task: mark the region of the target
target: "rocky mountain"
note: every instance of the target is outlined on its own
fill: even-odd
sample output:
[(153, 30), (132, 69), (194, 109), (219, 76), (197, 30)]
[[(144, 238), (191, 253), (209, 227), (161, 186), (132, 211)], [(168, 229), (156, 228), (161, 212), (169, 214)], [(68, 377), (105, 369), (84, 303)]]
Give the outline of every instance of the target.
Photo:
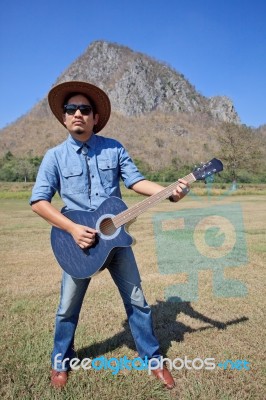
[(82, 80), (91, 82), (98, 85), (106, 91), (110, 97), (113, 110), (128, 116), (135, 116), (145, 114), (155, 110), (166, 112), (183, 112), (187, 113), (200, 112), (209, 112), (219, 120), (238, 123), (240, 122), (237, 114), (231, 101), (225, 97), (215, 97), (209, 99), (199, 94), (191, 84), (180, 74), (165, 64), (158, 62), (143, 54), (135, 52), (125, 47), (101, 41), (97, 41), (91, 44), (85, 53), (72, 64), (57, 81), (56, 84), (69, 80)]
[[(208, 98), (198, 93), (192, 84), (182, 75), (164, 63), (120, 45), (103, 41), (97, 41), (90, 44), (86, 51), (74, 62), (67, 69), (57, 80), (55, 84), (70, 80), (84, 80), (98, 85), (108, 93), (112, 106), (112, 118), (102, 133), (117, 138), (127, 145), (132, 154), (141, 158), (150, 154), (153, 159), (156, 154), (160, 156), (163, 146), (166, 154), (163, 164), (167, 163), (169, 156), (173, 158), (177, 147), (184, 146), (184, 156), (191, 152), (191, 144), (194, 152), (200, 143), (205, 150), (214, 142), (210, 132), (217, 132), (218, 127), (221, 122), (231, 122), (239, 124), (240, 120), (230, 99), (226, 97), (218, 97)], [(9, 151), (16, 155), (29, 153), (39, 155), (44, 153), (46, 149), (56, 144), (65, 137), (66, 132), (51, 114), (46, 98), (37, 104), (30, 112), (0, 131), (0, 151), (2, 155)], [(171, 154), (170, 143), (174, 146)], [(156, 161), (150, 161), (152, 167)]]

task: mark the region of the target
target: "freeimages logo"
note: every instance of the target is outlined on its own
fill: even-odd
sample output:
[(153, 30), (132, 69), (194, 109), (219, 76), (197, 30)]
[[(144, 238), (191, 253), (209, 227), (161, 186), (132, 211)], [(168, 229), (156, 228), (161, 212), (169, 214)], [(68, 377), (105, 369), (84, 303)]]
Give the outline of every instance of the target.
[(241, 204), (232, 204), (211, 206), (206, 208), (187, 209), (173, 212), (156, 214), (153, 219), (159, 270), (161, 274), (187, 273), (189, 281), (185, 284), (178, 284), (170, 286), (166, 289), (165, 295), (168, 300), (175, 301), (198, 301), (198, 272), (202, 270), (213, 270), (213, 290), (216, 297), (238, 297), (247, 295), (247, 288), (243, 283), (237, 280), (228, 279), (224, 278), (224, 269), (228, 267), (239, 267), (247, 264), (247, 255), (242, 214)]

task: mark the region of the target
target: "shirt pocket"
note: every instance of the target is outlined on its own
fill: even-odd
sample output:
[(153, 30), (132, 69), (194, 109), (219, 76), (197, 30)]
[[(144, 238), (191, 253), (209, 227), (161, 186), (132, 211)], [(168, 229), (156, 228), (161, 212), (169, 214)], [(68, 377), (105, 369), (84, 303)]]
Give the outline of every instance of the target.
[(114, 159), (98, 159), (98, 168), (101, 181), (104, 188), (110, 188), (116, 186), (118, 181), (118, 168), (117, 161)]
[(80, 193), (85, 191), (85, 179), (83, 174), (82, 167), (79, 165), (73, 165), (66, 167), (62, 168), (62, 173), (63, 179), (62, 177), (61, 191), (70, 194)]

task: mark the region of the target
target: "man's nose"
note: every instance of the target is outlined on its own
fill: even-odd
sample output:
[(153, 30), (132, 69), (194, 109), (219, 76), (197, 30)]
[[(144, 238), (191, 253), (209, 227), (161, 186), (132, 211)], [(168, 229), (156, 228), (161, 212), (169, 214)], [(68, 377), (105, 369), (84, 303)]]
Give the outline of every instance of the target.
[(82, 116), (82, 114), (80, 110), (81, 109), (77, 109), (75, 113), (74, 112), (74, 116)]

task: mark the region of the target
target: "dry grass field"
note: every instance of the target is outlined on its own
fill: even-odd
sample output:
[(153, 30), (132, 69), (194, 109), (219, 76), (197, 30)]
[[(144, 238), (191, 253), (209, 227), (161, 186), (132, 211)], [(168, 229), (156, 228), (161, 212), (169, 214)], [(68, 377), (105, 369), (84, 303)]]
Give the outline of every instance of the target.
[[(25, 188), (12, 196), (3, 195), (0, 200), (1, 292), (1, 399), (39, 400), (62, 399), (130, 399), (140, 400), (173, 399), (189, 400), (199, 399), (208, 400), (213, 399), (226, 400), (265, 399), (265, 277), (266, 237), (265, 233), (266, 211), (266, 194), (236, 194), (219, 199), (219, 204), (241, 204), (243, 212), (244, 231), (248, 253), (248, 263), (242, 267), (225, 269), (225, 276), (245, 283), (249, 292), (244, 297), (218, 298), (213, 295), (212, 270), (199, 271), (199, 301), (183, 303), (165, 301), (164, 290), (170, 284), (186, 282), (186, 274), (162, 275), (158, 272), (152, 216), (158, 212), (206, 207), (217, 202), (217, 197), (202, 196), (198, 199), (189, 196), (177, 205), (165, 201), (140, 217), (131, 227), (130, 231), (137, 241), (134, 250), (139, 266), (146, 297), (153, 309), (155, 331), (165, 356), (171, 359), (180, 358), (214, 358), (217, 363), (229, 359), (233, 361), (242, 360), (249, 362), (250, 370), (226, 369), (216, 368), (210, 371), (184, 368), (172, 371), (177, 383), (175, 390), (167, 391), (145, 371), (120, 371), (116, 376), (109, 370), (71, 372), (67, 387), (60, 391), (52, 389), (49, 384), (50, 354), (52, 347), (54, 317), (58, 302), (61, 272), (55, 261), (49, 242), (50, 226), (32, 212), (27, 203), (27, 192)], [(125, 314), (121, 300), (107, 270), (94, 277), (86, 295), (76, 336), (76, 347), (79, 358), (100, 356), (120, 358), (126, 355), (130, 360), (137, 356), (132, 339), (125, 320)], [(138, 201), (139, 197), (125, 195), (126, 204), (131, 205)], [(177, 262), (182, 262), (183, 254), (177, 253)], [(56, 199), (54, 203), (60, 206), (60, 201)]]

